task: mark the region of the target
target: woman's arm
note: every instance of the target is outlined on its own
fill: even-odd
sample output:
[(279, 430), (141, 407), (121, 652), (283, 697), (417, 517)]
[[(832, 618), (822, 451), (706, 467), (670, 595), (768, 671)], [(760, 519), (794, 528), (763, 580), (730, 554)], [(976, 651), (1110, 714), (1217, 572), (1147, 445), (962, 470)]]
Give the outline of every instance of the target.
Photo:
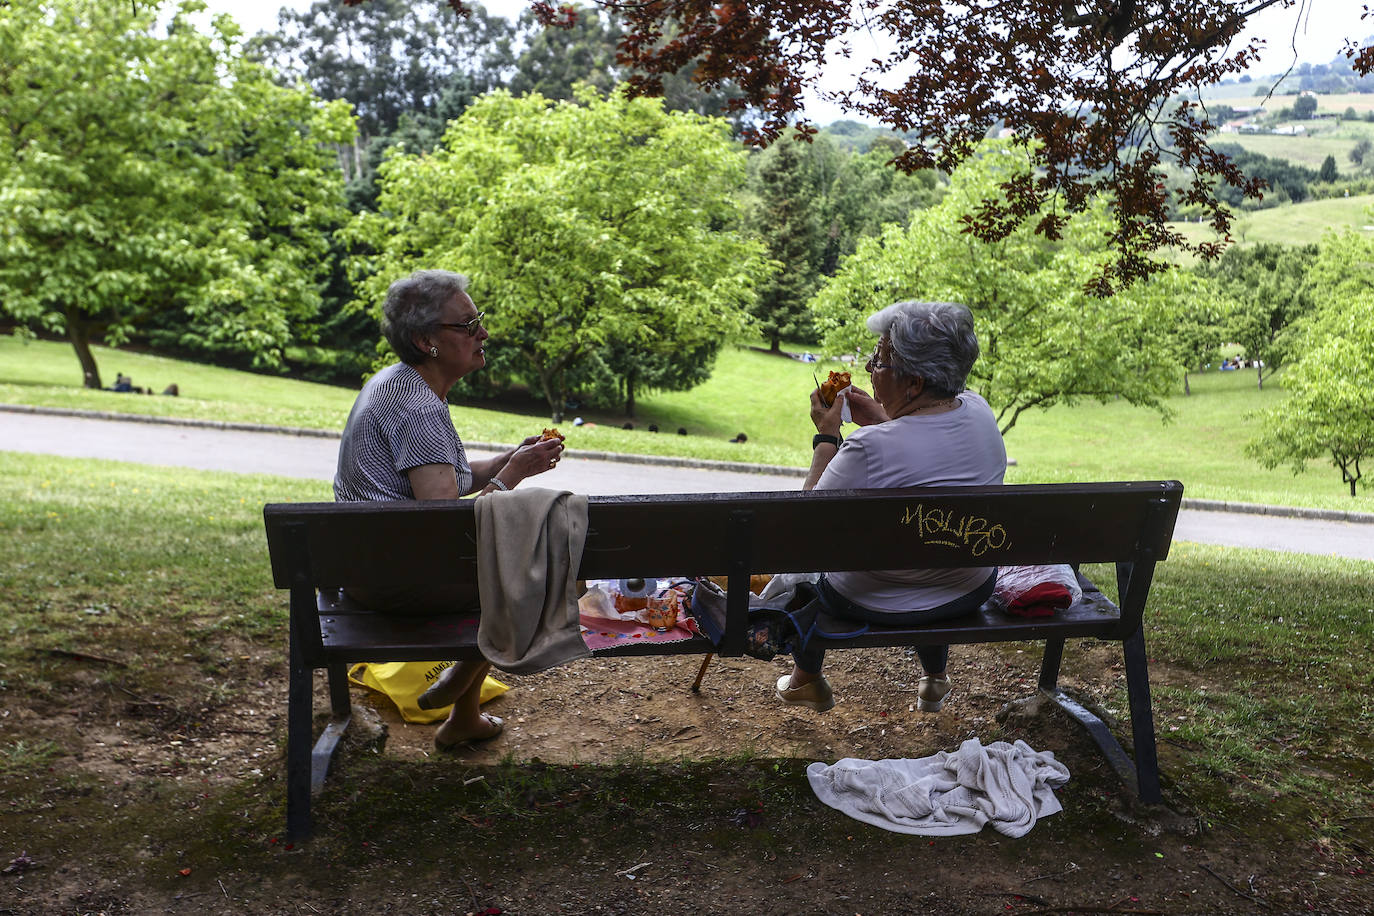
[[(506, 466), (519, 448), (539, 441), (540, 436), (531, 436), (522, 441), (521, 446), (509, 449), (490, 458), (468, 462), (473, 475), (473, 488), (474, 492), (480, 491), (487, 487), (491, 480), (498, 475)], [(509, 486), (513, 486), (515, 482), (502, 480)]]
[(843, 397), (836, 397), (828, 408), (821, 399), (819, 389), (814, 389), (811, 393), (811, 404), (810, 415), (818, 434), (835, 437), (836, 444), (823, 442), (814, 446), (811, 466), (802, 487), (805, 492), (814, 489), (826, 468), (838, 452), (843, 402)]
[(527, 438), (518, 448), (492, 458), (470, 464), (473, 470), (475, 496), (502, 489), (510, 490), (525, 479), (552, 470), (564, 449), (563, 442), (556, 438), (544, 440), (537, 436)]
[(419, 465), (406, 471), (415, 499), (425, 500), (458, 499), (459, 495), (454, 465), (445, 463)]

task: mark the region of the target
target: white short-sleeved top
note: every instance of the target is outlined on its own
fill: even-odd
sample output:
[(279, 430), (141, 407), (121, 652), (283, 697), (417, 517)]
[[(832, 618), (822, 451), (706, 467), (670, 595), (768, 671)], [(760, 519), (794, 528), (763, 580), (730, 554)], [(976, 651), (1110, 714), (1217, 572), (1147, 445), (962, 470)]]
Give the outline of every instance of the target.
[(415, 499), (406, 471), (429, 463), (453, 465), (460, 496), (472, 489), (472, 472), (445, 401), (438, 397), (414, 368), (400, 362), (382, 370), (367, 381), (354, 404), (342, 435), (334, 486), (336, 502)]
[[(846, 439), (816, 484), (818, 489), (879, 488), (921, 486), (971, 486), (1003, 484), (1007, 454), (992, 409), (981, 396), (967, 390), (958, 395), (959, 407), (946, 412), (927, 415), (918, 413), (858, 429)], [(968, 594), (988, 579), (992, 568), (827, 572), (827, 580), (839, 593), (854, 603), (875, 610), (907, 611), (929, 609)]]

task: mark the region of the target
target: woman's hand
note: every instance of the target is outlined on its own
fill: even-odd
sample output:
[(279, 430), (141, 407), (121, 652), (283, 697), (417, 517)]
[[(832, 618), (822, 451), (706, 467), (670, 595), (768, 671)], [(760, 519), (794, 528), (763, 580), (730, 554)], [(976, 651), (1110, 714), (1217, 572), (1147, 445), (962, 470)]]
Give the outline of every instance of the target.
[(819, 389), (813, 389), (811, 393), (811, 403), (810, 416), (818, 432), (824, 434), (835, 436), (839, 435), (842, 422), (842, 399), (844, 395), (837, 395), (831, 405), (827, 407), (822, 400)]
[(563, 441), (555, 438), (540, 441), (538, 435), (527, 439), (516, 449), (507, 463), (496, 475), (509, 487), (513, 487), (522, 480), (548, 471), (556, 465), (564, 449)]
[(886, 422), (889, 418), (881, 405), (866, 392), (852, 385), (845, 393), (849, 403), (851, 418), (854, 423), (860, 426), (866, 426)]

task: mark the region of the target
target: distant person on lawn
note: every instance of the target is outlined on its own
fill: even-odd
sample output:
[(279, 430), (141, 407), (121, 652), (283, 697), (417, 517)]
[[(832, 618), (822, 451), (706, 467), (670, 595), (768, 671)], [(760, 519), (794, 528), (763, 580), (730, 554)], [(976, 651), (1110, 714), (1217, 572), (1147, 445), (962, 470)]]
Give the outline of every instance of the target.
[[(1002, 485), (1007, 455), (993, 411), (982, 397), (965, 389), (967, 376), (980, 353), (972, 316), (967, 307), (947, 302), (899, 302), (870, 316), (866, 327), (880, 338), (865, 367), (872, 377), (873, 396), (851, 386), (825, 405), (817, 388), (811, 392), (810, 416), (818, 432), (813, 440), (813, 462), (802, 489), (828, 489)], [(817, 597), (832, 616), (893, 626), (920, 625), (974, 612), (993, 592), (997, 569), (989, 568), (830, 572), (822, 575), (816, 585)], [(794, 669), (777, 681), (777, 695), (785, 702), (824, 711), (834, 706), (832, 687), (821, 673), (824, 650), (794, 651)], [(925, 673), (919, 681), (918, 704), (922, 711), (938, 711), (952, 686), (946, 673), (948, 646), (924, 646), (915, 648)], [(841, 441), (841, 415), (845, 399), (859, 429)]]
[[(383, 307), (382, 332), (401, 361), (378, 372), (362, 387), (342, 435), (334, 487), (336, 501), (444, 500), (514, 488), (521, 481), (557, 466), (563, 447), (561, 440), (529, 436), (520, 446), (489, 459), (469, 461), (452, 422), (446, 397), (458, 380), (486, 364), (484, 345), (489, 338), (480, 313), (467, 293), (468, 278), (445, 270), (420, 270), (390, 285)], [(480, 690), (490, 664), (485, 661), (464, 661), (447, 668), (438, 682), (419, 699), (421, 708), (439, 708), (454, 703), (449, 718), (439, 726), (434, 740), (439, 750), (449, 750), (465, 742), (493, 738), (503, 730), (501, 719), (479, 712)], [(421, 583), (395, 589), (350, 591), (350, 597), (375, 610), (397, 613), (474, 608), (478, 602), (477, 588), (437, 588)]]

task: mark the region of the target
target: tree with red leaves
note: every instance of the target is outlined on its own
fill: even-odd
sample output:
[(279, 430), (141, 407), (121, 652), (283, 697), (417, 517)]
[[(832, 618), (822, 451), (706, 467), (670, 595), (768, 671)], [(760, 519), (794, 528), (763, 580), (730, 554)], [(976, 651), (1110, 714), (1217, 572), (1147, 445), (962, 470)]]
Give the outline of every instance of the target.
[[(1261, 43), (1240, 40), (1249, 19), (1269, 7), (1292, 7), (1301, 16), (1313, 0), (904, 0), (598, 0), (597, 5), (623, 21), (620, 59), (634, 70), (633, 90), (651, 94), (660, 90), (662, 77), (695, 63), (695, 78), (705, 89), (731, 84), (743, 92), (737, 103), (759, 112), (754, 139), (769, 143), (790, 129), (804, 137), (816, 130), (803, 118), (802, 93), (818, 84), (822, 70), (850, 56), (857, 36), (870, 36), (889, 51), (861, 66), (853, 89), (832, 95), (844, 107), (918, 139), (893, 163), (908, 172), (931, 167), (951, 173), (989, 132), (1000, 128), (1011, 135), (1035, 165), (965, 215), (964, 230), (983, 241), (1001, 240), (1029, 221), (1046, 238), (1057, 239), (1068, 220), (1101, 196), (1112, 203), (1111, 253), (1088, 286), (1102, 296), (1169, 266), (1156, 252), (1164, 246), (1190, 250), (1209, 260), (1219, 254), (1225, 242), (1191, 243), (1166, 223), (1171, 202), (1164, 167), (1171, 162), (1188, 176), (1176, 203), (1199, 206), (1220, 238), (1228, 239), (1231, 214), (1215, 193), (1219, 183), (1259, 198), (1264, 188), (1206, 142), (1215, 127), (1195, 90), (1245, 70), (1259, 59)], [(548, 26), (575, 22), (576, 8), (540, 0), (530, 6)], [(1346, 52), (1358, 74), (1374, 72), (1374, 47), (1347, 42)], [(448, 0), (456, 11), (466, 12), (463, 0)]]

